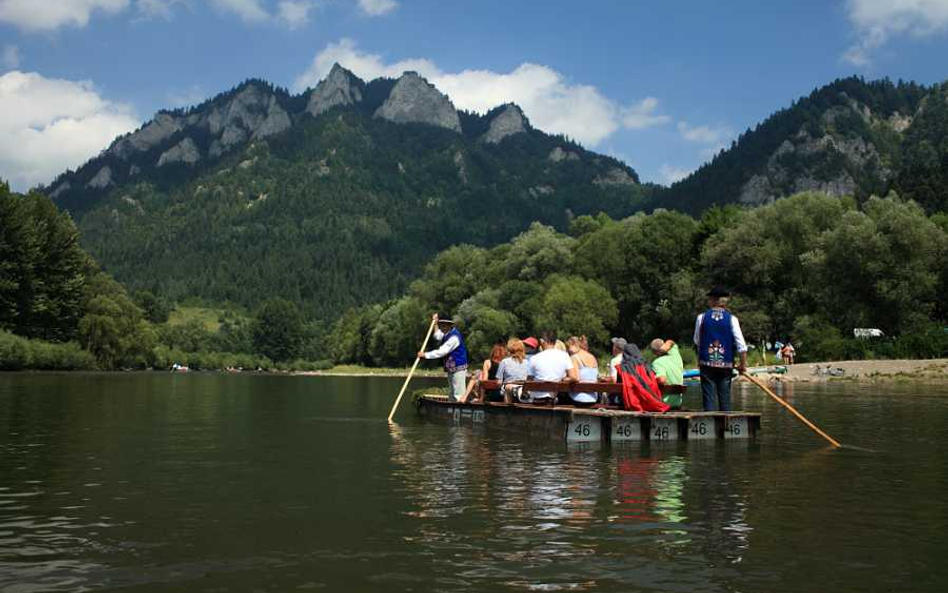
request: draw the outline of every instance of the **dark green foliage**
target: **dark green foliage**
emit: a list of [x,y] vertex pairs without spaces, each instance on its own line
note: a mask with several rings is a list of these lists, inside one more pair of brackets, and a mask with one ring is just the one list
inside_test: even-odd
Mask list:
[[303,331],[303,319],[295,304],[284,299],[274,298],[266,301],[262,304],[256,313],[253,328],[253,344],[256,352],[276,362],[284,362],[292,360],[299,356],[304,336]]
[[149,322],[156,324],[167,322],[172,308],[171,304],[165,300],[156,296],[152,292],[145,290],[136,292],[133,296],[136,303],[143,311],[146,318]]
[[96,368],[96,362],[93,356],[74,342],[62,343],[53,343],[21,337],[0,329],[0,371],[13,371],[26,369],[43,370],[90,370]]
[[915,200],[931,211],[948,211],[948,84],[942,84],[933,88],[930,94],[926,96],[902,140],[903,161],[895,187],[901,196]]
[[[454,247],[439,254],[412,285],[409,295],[383,308],[375,307],[350,311],[336,325],[330,337],[336,361],[392,365],[410,362],[432,311],[455,314],[476,365],[494,343],[515,335],[523,337],[548,329],[562,336],[587,334],[594,349],[604,354],[609,335],[621,335],[643,346],[655,337],[672,338],[689,349],[696,315],[704,309],[706,289],[719,283],[735,292],[732,304],[750,344],[792,338],[803,360],[894,356],[915,357],[948,356],[942,287],[948,282],[948,237],[942,216],[927,217],[920,207],[895,196],[868,199],[860,208],[854,201],[818,194],[801,194],[755,210],[713,209],[699,222],[683,214],[661,210],[616,221],[603,217],[577,219],[570,237],[538,224],[512,241],[489,250],[468,246]],[[880,327],[892,338],[869,342],[852,338],[854,327]]]

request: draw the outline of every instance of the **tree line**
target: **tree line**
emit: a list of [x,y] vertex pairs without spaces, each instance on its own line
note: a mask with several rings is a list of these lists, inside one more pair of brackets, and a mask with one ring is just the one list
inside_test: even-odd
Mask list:
[[[793,339],[803,359],[948,356],[948,265],[948,215],[928,215],[916,204],[893,195],[863,201],[805,192],[760,208],[714,207],[698,218],[665,209],[616,221],[606,215],[576,217],[565,234],[538,223],[511,241],[492,248],[459,245],[440,252],[400,299],[348,310],[333,327],[328,339],[335,362],[371,365],[404,365],[413,357],[432,310],[455,314],[474,355],[484,357],[492,344],[511,335],[526,336],[549,328],[559,335],[585,335],[604,352],[610,335],[620,335],[642,344],[656,337],[671,338],[690,346],[695,314],[703,309],[704,294],[711,285],[722,284],[734,292],[733,306],[751,343]],[[881,328],[889,338],[869,342],[853,338],[853,328]]]

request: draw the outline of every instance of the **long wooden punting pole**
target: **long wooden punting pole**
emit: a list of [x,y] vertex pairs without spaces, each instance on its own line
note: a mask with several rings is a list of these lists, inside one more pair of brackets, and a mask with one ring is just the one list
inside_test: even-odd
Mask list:
[[[409,373],[396,399],[388,417],[388,423],[392,424],[394,414],[407,387],[415,371],[420,359],[416,357]],[[421,351],[425,350],[430,337],[436,324],[436,319],[432,317],[432,320],[420,349]]]
[[826,440],[835,447],[839,448],[843,446],[807,419],[792,406],[774,393],[769,387],[748,373],[743,374],[750,381],[755,384],[778,403],[787,409],[807,426]]

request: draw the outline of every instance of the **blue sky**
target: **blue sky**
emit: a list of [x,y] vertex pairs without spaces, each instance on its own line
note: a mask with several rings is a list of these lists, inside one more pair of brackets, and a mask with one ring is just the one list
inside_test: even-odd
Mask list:
[[694,169],[742,131],[815,88],[850,74],[934,83],[948,79],[943,56],[948,55],[948,0],[731,1],[727,2],[563,1],[293,0],[0,0],[0,175],[18,189],[45,182],[66,167],[74,167],[104,148],[114,136],[139,126],[159,109],[193,104],[254,76],[299,91],[321,78],[336,59],[365,78],[416,68],[449,95],[459,107],[482,110],[511,99],[520,103],[537,128],[569,134],[591,149],[621,157],[649,181],[667,183]]

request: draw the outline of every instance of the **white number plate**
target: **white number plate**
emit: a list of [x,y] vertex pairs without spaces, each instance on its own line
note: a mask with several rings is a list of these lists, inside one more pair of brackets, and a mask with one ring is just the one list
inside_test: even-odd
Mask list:
[[746,416],[741,417],[726,417],[724,435],[725,439],[744,439],[749,438],[748,424],[748,420]]
[[713,417],[693,417],[689,419],[688,434],[687,436],[688,440],[716,439],[715,428],[715,421]]
[[632,418],[614,418],[612,424],[612,431],[611,438],[612,442],[637,441],[642,441],[641,421],[637,418]]
[[567,433],[567,442],[596,442],[600,441],[602,437],[601,430],[601,418],[595,417],[581,417],[573,420],[569,423]]
[[652,418],[649,437],[653,441],[661,441],[676,440],[679,438],[678,431],[678,423],[676,419],[672,418]]

